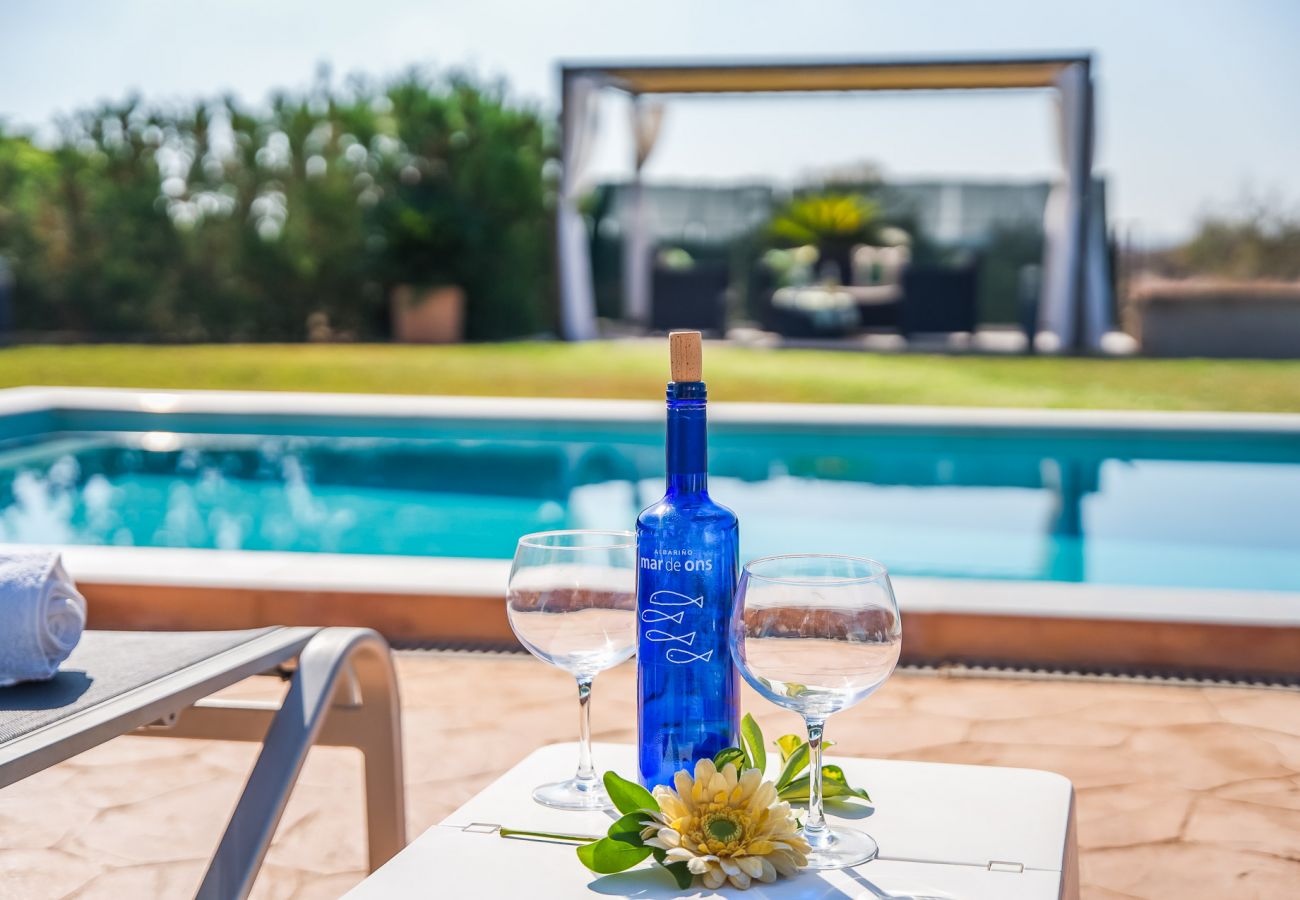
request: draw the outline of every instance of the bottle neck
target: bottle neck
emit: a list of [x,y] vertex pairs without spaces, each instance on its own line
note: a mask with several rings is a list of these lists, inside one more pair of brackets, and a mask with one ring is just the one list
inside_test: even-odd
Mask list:
[[704,382],[676,382],[668,384],[667,395],[666,487],[668,494],[701,494],[707,491],[707,445],[706,392]]

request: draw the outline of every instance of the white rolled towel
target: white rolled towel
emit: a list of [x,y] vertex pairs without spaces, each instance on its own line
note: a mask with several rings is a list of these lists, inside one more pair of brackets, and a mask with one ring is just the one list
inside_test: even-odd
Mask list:
[[79,641],[86,622],[86,602],[65,570],[58,552],[0,547],[0,687],[26,681],[45,680],[51,678]]

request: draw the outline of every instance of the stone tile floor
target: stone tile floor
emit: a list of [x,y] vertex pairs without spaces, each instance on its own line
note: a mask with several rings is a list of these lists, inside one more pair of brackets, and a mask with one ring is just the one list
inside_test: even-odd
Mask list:
[[[1300,896],[1300,691],[899,674],[864,705],[833,718],[827,732],[839,753],[1049,769],[1070,777],[1078,790],[1083,897],[1093,900],[1125,898],[1279,898]],[[0,898],[172,898],[192,895],[256,752],[250,746],[126,736],[0,792]],[[411,654],[398,657],[405,718],[409,815],[412,837],[429,827],[537,746],[575,737],[575,695],[568,677],[523,655]],[[359,757],[354,750],[325,748],[312,752],[253,893],[260,898],[336,897],[363,877],[364,847]],[[594,728],[596,740],[631,741],[634,667],[627,665],[601,676],[595,685]],[[797,719],[749,694],[744,701],[770,736],[797,730]],[[250,697],[273,694],[275,683],[256,678],[233,691]]]

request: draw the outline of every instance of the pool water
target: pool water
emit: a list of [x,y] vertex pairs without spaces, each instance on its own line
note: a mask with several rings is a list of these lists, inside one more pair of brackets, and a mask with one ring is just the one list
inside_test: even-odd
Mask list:
[[[1094,434],[1038,435],[1007,430],[951,435],[762,430],[752,427],[713,428],[710,491],[741,517],[742,557],[800,551],[853,553],[882,559],[897,573],[929,576],[1300,591],[1300,441],[1276,435],[1229,437]],[[519,534],[551,528],[630,528],[638,511],[662,493],[662,431],[654,426],[562,430],[498,425],[479,434],[466,426],[429,438],[306,437],[156,432],[65,432],[0,444],[0,541],[498,558],[509,558]]]

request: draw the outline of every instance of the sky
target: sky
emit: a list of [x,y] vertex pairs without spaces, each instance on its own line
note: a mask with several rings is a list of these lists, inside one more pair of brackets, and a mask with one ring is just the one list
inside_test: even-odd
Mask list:
[[[1141,244],[1185,237],[1202,214],[1262,198],[1291,211],[1300,204],[1300,0],[1091,0],[1084,2],[921,0],[641,0],[371,0],[361,3],[338,0],[0,0],[0,117],[11,125],[46,129],[56,115],[134,91],[159,101],[232,92],[250,101],[262,101],[273,88],[306,86],[322,62],[339,77],[354,71],[383,76],[413,65],[460,66],[507,79],[515,96],[553,112],[558,108],[557,61],[743,57],[835,59],[881,56],[1093,52],[1098,104],[1097,170],[1108,178],[1112,224]],[[791,181],[823,169],[871,162],[894,178],[937,176],[1015,180],[1049,178],[1056,170],[1050,94],[1043,92],[978,92],[671,99],[660,140],[645,172],[649,179],[704,182]],[[631,168],[625,109],[614,98],[605,103],[595,170],[609,177],[625,177]]]

